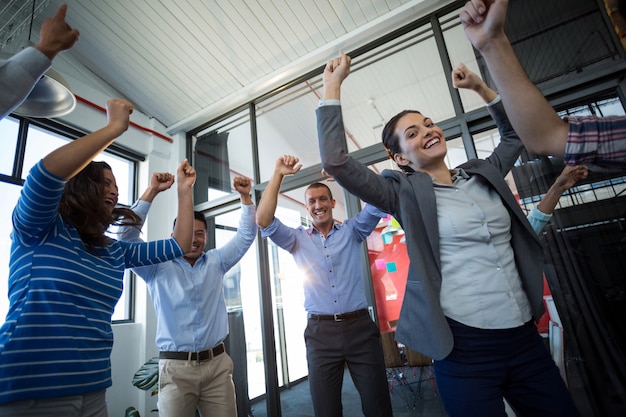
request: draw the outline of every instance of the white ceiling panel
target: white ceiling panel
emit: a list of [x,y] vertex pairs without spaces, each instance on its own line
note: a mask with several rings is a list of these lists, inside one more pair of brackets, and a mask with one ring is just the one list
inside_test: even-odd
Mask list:
[[[85,67],[80,72],[85,79],[96,77],[92,84],[107,84],[134,103],[141,112],[158,120],[173,133],[199,125],[235,106],[243,104],[323,64],[340,49],[349,50],[360,46],[449,2],[432,0],[126,0],[65,0],[68,6],[67,22],[81,32],[79,42],[70,50],[63,53]],[[32,5],[26,0],[3,0],[1,5],[0,45],[8,43],[4,50],[15,46],[17,34],[9,31],[21,26],[21,37],[28,36],[23,29],[30,24]],[[54,13],[63,0],[35,1],[36,8],[31,39],[36,42],[42,21]]]

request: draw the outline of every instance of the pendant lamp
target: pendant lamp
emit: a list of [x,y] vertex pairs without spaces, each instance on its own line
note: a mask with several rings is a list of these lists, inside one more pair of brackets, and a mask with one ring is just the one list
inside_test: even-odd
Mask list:
[[[68,84],[59,73],[50,68],[39,80],[27,97],[12,113],[23,117],[42,118],[50,118],[63,116],[71,112],[76,107],[76,98],[70,89]],[[28,46],[32,46],[33,42],[29,41],[32,30],[32,26],[35,15],[35,0],[33,0],[32,11],[30,18],[30,25],[28,41]]]
[[26,99],[18,107],[14,109],[12,113],[23,117],[44,118],[60,117],[69,113],[76,107],[76,99],[74,95],[71,91],[67,82],[53,69],[49,69],[40,79]]

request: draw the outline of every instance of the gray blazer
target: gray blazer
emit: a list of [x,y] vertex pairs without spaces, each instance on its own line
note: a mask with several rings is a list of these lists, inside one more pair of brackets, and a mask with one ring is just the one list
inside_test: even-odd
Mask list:
[[[321,106],[317,110],[319,144],[323,168],[343,187],[363,200],[394,216],[404,228],[408,254],[410,260],[405,295],[395,337],[412,349],[437,360],[445,358],[453,348],[453,336],[440,305],[441,273],[436,201],[431,176],[420,172],[408,174],[393,170],[384,170],[380,176],[347,155],[341,106]],[[460,165],[469,175],[479,175],[499,194],[511,217],[511,243],[523,287],[529,299],[534,319],[538,320],[544,312],[543,301],[543,255],[542,246],[503,177],[509,172],[524,147],[511,127],[501,102],[488,108],[498,126],[502,140],[487,160],[475,159]]]

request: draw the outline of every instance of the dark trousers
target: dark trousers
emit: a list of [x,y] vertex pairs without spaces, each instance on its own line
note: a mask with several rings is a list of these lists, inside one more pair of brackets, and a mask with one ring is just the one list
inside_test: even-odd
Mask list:
[[545,346],[534,325],[530,322],[518,328],[498,330],[488,330],[469,327],[449,319],[454,338],[454,349],[445,359],[434,362],[437,384],[441,400],[449,417],[485,417],[506,417],[503,399],[504,397],[519,417],[561,416],[566,417],[575,417],[579,414],[554,362]]
[[392,417],[392,411],[387,383],[379,329],[368,315],[342,321],[309,319],[304,333],[306,345],[309,376],[309,384],[316,417],[342,417],[341,392],[345,365],[347,365],[355,386],[360,394],[363,413],[367,417]]

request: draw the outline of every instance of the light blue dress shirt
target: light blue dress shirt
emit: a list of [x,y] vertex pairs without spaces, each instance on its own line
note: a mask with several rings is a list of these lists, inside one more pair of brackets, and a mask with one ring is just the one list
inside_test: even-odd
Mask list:
[[277,245],[292,254],[296,263],[304,275],[304,287],[305,311],[315,314],[338,314],[367,308],[361,265],[363,255],[361,244],[374,229],[382,217],[386,217],[386,214],[367,204],[356,216],[341,223],[336,223],[326,237],[313,227],[306,229],[304,227],[292,228],[285,225],[276,218],[268,227],[262,230],[262,237],[268,237]]
[[552,214],[547,214],[542,212],[535,206],[533,206],[527,217],[531,225],[535,232],[539,234],[552,217]]
[[[256,210],[255,206],[241,204],[242,213],[236,236],[220,248],[212,249],[200,256],[192,267],[183,257],[159,264],[132,269],[144,279],[150,292],[157,317],[156,346],[162,351],[197,352],[209,349],[217,345],[225,339],[229,332],[227,311],[223,294],[223,277],[244,255],[256,237],[257,227],[255,220]],[[139,199],[131,208],[145,220],[151,204]],[[122,236],[122,240],[134,240],[139,238],[138,228],[128,228]]]

